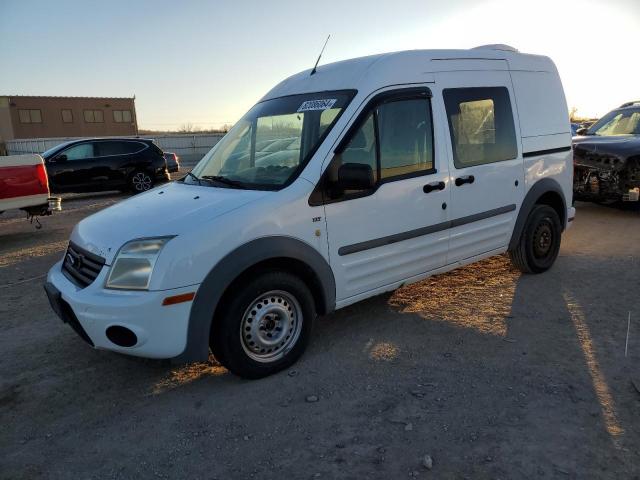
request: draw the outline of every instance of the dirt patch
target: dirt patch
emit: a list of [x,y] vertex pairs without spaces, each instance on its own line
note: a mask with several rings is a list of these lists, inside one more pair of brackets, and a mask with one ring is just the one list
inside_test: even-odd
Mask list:
[[505,319],[509,319],[516,288],[516,283],[521,273],[511,265],[507,255],[503,255],[486,260],[397,290],[390,299],[390,305],[397,307],[404,313],[419,313],[424,319],[448,322],[462,327],[475,329],[482,333],[504,336],[507,330]]

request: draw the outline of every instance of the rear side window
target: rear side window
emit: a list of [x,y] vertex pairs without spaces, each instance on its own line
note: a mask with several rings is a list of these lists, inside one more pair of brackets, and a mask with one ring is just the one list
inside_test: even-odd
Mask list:
[[134,153],[142,150],[143,146],[142,143],[134,142],[110,141],[108,142],[97,142],[97,156],[121,155]]
[[455,168],[462,168],[513,159],[517,157],[517,147],[513,116],[508,90],[504,87],[483,87],[481,88],[463,88],[445,89],[443,93],[452,144]]

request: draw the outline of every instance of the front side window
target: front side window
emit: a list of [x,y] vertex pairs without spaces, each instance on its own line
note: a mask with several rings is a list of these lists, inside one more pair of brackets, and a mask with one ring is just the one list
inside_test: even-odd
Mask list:
[[428,99],[413,99],[409,100],[395,101],[383,104],[377,109],[380,147],[380,178],[385,179],[420,172],[432,170],[434,166],[433,159],[433,143],[430,104]]
[[483,87],[481,88],[462,88],[444,89],[443,94],[448,120],[453,151],[455,168],[461,168],[513,159],[517,157],[517,147],[515,130],[508,90],[504,87]]
[[640,135],[640,109],[626,109],[610,112],[592,126],[589,129],[587,133],[589,135],[608,136],[623,135]]
[[333,91],[289,96],[277,98],[258,103],[232,128],[196,166],[183,181],[188,184],[202,184],[225,187],[276,190],[288,184],[302,169],[333,126],[354,95],[353,91]]
[[310,204],[319,205],[325,202],[330,202],[363,196],[369,194],[369,190],[361,188],[354,188],[346,189],[338,183],[340,168],[344,165],[356,164],[368,166],[372,172],[374,183],[378,183],[379,177],[376,131],[375,126],[374,113],[372,112],[361,122],[354,132],[350,134],[347,142],[340,152],[335,155],[325,171],[322,178],[310,198]]
[[94,147],[92,143],[86,143],[82,144],[75,145],[60,153],[65,156],[68,161],[82,160],[94,157]]
[[[323,175],[323,179],[311,195],[310,204],[315,205],[361,197],[372,193],[380,183],[429,174],[435,171],[431,104],[427,89],[419,88],[382,93],[379,100],[374,99],[370,102],[345,138]],[[341,167],[350,164],[364,164],[371,168],[373,180],[373,188],[346,191],[339,180]]]
[[377,152],[377,144],[375,127],[374,114],[370,113],[360,128],[353,135],[340,155],[339,161],[335,162],[334,168],[339,168],[340,165],[349,163],[362,164],[370,166],[373,172],[374,179],[377,183],[378,177]]

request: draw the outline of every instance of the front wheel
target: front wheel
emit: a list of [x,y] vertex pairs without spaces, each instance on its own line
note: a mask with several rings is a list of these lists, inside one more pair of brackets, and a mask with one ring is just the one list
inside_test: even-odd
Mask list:
[[137,171],[131,176],[130,183],[130,187],[133,193],[140,193],[148,190],[152,188],[154,183],[153,179],[149,173],[145,171]]
[[222,307],[220,314],[214,321],[211,333],[210,344],[215,357],[231,372],[242,377],[254,379],[268,376],[293,364],[303,353],[309,340],[315,315],[314,300],[305,283],[297,277],[285,272],[270,272],[260,275],[242,286],[237,287]]
[[512,263],[524,273],[541,273],[549,269],[555,261],[559,253],[562,229],[560,220],[555,210],[547,205],[536,205],[529,214],[517,247],[509,252]]

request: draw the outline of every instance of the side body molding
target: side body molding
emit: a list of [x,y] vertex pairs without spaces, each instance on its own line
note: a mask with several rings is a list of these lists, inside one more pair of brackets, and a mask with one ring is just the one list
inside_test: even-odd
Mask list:
[[270,236],[256,239],[236,248],[217,263],[207,275],[198,290],[191,308],[185,350],[178,356],[172,359],[176,363],[207,361],[209,353],[209,336],[214,314],[221,298],[227,288],[241,273],[262,261],[279,258],[298,260],[305,263],[314,273],[321,288],[320,292],[312,292],[315,296],[319,295],[327,313],[335,308],[336,294],[335,280],[330,266],[320,253],[308,244],[294,238],[281,236]]
[[562,202],[562,211],[560,217],[563,230],[566,228],[567,218],[567,206],[565,197],[562,189],[560,185],[555,179],[547,177],[539,180],[530,188],[524,199],[520,209],[508,247],[510,250],[516,248],[519,241],[527,219],[529,214],[536,203],[543,195],[549,192],[557,193]]

